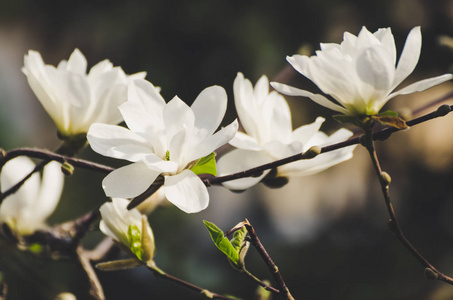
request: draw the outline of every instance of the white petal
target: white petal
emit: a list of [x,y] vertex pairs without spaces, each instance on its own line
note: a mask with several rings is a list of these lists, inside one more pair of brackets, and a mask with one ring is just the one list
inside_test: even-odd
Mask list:
[[212,135],[216,130],[219,126],[225,114],[227,105],[227,95],[225,91],[222,87],[218,86],[213,86],[207,88],[203,90],[195,100],[191,106],[192,109],[195,116],[195,125],[196,127],[205,129],[207,135]]
[[136,209],[128,210],[126,206],[130,203],[125,199],[117,198],[113,198],[111,202],[104,203],[101,207],[100,211],[102,219],[99,226],[101,231],[105,234],[120,242],[125,245],[129,247],[128,229],[130,225],[136,225],[141,231],[141,215]]
[[430,88],[434,86],[450,80],[453,78],[453,74],[444,74],[444,75],[422,80],[414,83],[400,90],[389,95],[386,99],[386,101],[387,101],[394,97],[398,95],[403,95],[412,93],[416,92],[420,92]]
[[43,171],[41,186],[39,193],[39,195],[36,195],[37,198],[33,206],[34,215],[35,219],[37,219],[43,222],[51,215],[57,206],[59,202],[63,188],[64,182],[64,175],[61,170],[61,164],[57,162],[51,162],[46,165]]
[[237,148],[247,150],[251,150],[258,151],[263,150],[262,146],[256,141],[256,139],[244,133],[238,131],[235,135],[230,141],[229,144]]
[[271,82],[271,86],[281,93],[292,96],[299,96],[308,97],[315,102],[325,107],[339,112],[345,114],[349,114],[348,110],[336,104],[335,104],[325,97],[319,94],[314,94],[310,92],[296,88],[283,84],[275,82]]
[[233,87],[234,93],[234,100],[237,113],[238,117],[241,121],[243,127],[247,134],[255,138],[259,138],[259,128],[261,121],[259,117],[259,110],[256,97],[254,96],[254,92],[253,87],[251,83],[248,79],[245,79],[243,74],[239,72],[236,77],[234,81]]
[[184,161],[189,162],[206,156],[214,151],[220,147],[226,144],[233,138],[236,133],[238,129],[238,124],[237,119],[230,124],[217,132],[213,135],[202,141],[198,144],[193,145],[188,149],[186,154],[185,152],[185,157]]
[[[369,101],[373,101],[376,99],[383,99],[391,89],[391,85],[393,81],[395,71],[392,59],[384,47],[371,47],[366,49],[357,57],[356,66],[357,75],[361,81],[358,87],[362,98],[366,100],[366,105]],[[355,109],[361,113],[368,113],[365,111],[360,111],[360,108],[356,106]]]
[[[22,211],[29,208],[33,203],[35,201],[40,189],[40,180],[39,173],[35,173],[21,186],[17,192],[5,199],[0,207],[0,219],[4,221],[11,217],[16,218],[20,218]],[[2,168],[0,185],[1,187],[1,191],[4,192],[15,185],[34,169],[35,165],[32,160],[27,157],[18,157],[7,162]]]
[[189,170],[185,170],[178,174],[173,176],[166,176],[163,191],[168,200],[184,212],[189,213],[195,213],[205,209],[209,203],[209,195],[206,187],[199,177]]
[[[330,152],[326,153],[323,153],[312,159],[306,160],[301,160],[278,167],[278,174],[282,176],[306,176],[320,172],[328,168],[351,158],[352,157],[352,153],[356,146],[354,145]],[[347,140],[353,133],[345,129],[340,129],[329,137],[327,137],[323,132],[318,132],[308,146],[318,145],[321,146],[328,145]]]
[[188,128],[192,128],[194,126],[195,118],[194,114],[191,108],[179,98],[176,96],[169,102],[168,102],[163,111],[163,118],[165,126],[167,141],[170,141],[173,136],[179,132],[184,125]]
[[392,59],[392,65],[395,66],[396,62],[396,48],[394,38],[390,28],[380,28],[374,33],[373,34],[380,40],[383,47],[387,50],[389,54]]
[[[222,176],[232,174],[250,169],[273,161],[273,159],[264,151],[253,151],[238,149],[230,152],[224,155],[218,160],[217,165],[218,176]],[[266,170],[260,177],[249,177],[225,182],[221,184],[227,188],[233,190],[243,190],[247,189],[261,181],[271,170]]]
[[109,197],[132,198],[142,194],[154,181],[160,173],[148,168],[145,163],[137,162],[117,169],[108,174],[104,179],[102,183],[105,193]]
[[102,124],[93,124],[90,128],[87,135],[88,142],[93,150],[98,153],[105,156],[133,161],[138,161],[153,151],[147,144],[145,140],[133,132],[121,126]]
[[176,172],[178,168],[178,164],[172,161],[166,161],[158,157],[154,154],[149,154],[144,158],[144,162],[147,166],[149,168],[157,172],[162,173],[172,173]]
[[128,86],[128,101],[119,107],[128,127],[135,132],[146,132],[152,129],[152,134],[163,130],[164,126],[163,119],[163,110],[165,106],[165,102],[155,87],[150,82],[143,80],[136,80]]
[[396,69],[395,77],[392,88],[393,89],[401,83],[406,77],[410,75],[416,66],[418,62],[421,50],[422,39],[420,25],[412,29],[408,35]]
[[85,75],[86,73],[87,67],[87,63],[86,59],[79,49],[76,48],[70,56],[66,66],[67,70],[76,73]]
[[300,127],[295,130],[294,131],[292,135],[292,139],[299,142],[303,145],[306,145],[310,139],[314,136],[316,132],[318,132],[325,119],[321,117],[318,117],[313,123],[305,125]]

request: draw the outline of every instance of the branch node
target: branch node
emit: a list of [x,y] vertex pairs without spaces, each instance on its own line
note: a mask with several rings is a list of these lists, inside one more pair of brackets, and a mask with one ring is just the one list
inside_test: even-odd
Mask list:
[[317,146],[311,146],[307,151],[303,153],[304,158],[310,159],[315,157],[320,154],[322,150],[321,147]]
[[451,109],[449,105],[445,104],[443,105],[442,105],[437,109],[437,113],[439,117],[445,116],[446,115],[449,113],[450,113]]
[[386,187],[388,187],[391,182],[391,176],[386,172],[381,172],[380,174],[380,178],[382,182],[385,186]]

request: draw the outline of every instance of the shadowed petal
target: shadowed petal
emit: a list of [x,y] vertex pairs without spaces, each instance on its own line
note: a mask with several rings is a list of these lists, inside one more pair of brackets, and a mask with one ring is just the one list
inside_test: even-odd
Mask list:
[[[224,155],[218,160],[217,165],[218,176],[222,176],[232,174],[250,169],[273,161],[273,159],[264,151],[253,151],[238,149],[236,149]],[[245,190],[258,183],[268,174],[270,170],[262,172],[264,173],[258,177],[251,177],[223,182],[222,185],[227,188],[233,190]]]
[[207,207],[209,203],[209,195],[206,187],[199,177],[189,170],[185,170],[178,174],[173,176],[166,176],[163,191],[167,199],[181,210],[187,213],[195,213],[199,212]]

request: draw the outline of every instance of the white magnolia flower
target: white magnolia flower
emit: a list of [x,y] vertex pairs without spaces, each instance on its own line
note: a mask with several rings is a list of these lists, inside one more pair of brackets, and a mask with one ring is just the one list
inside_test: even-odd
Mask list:
[[47,112],[56,124],[60,134],[67,137],[87,132],[92,123],[99,122],[110,124],[117,124],[123,121],[117,107],[126,100],[128,83],[135,78],[144,78],[147,73],[138,73],[128,77],[120,67],[116,67],[108,60],[104,60],[93,66],[87,75],[87,62],[80,50],[75,49],[68,61],[62,60],[56,69],[53,65],[45,65],[39,52],[30,50],[25,56],[22,71],[27,77],[29,85]]
[[[23,235],[30,234],[37,230],[45,227],[45,221],[54,211],[59,201],[63,187],[64,179],[60,164],[56,162],[51,162],[44,167],[42,179],[39,173],[35,173],[21,186],[17,192],[7,197],[0,206],[0,223],[6,223],[15,231]],[[1,191],[4,192],[13,186],[21,180],[34,169],[35,165],[32,160],[26,157],[18,157],[7,162],[2,169],[1,176]]]
[[374,33],[370,33],[364,26],[357,37],[345,31],[343,43],[339,44],[321,44],[321,50],[316,51],[316,55],[310,57],[299,55],[287,57],[288,62],[300,73],[317,85],[322,92],[331,96],[338,104],[333,102],[324,96],[279,83],[272,82],[271,85],[280,92],[287,95],[308,97],[318,104],[347,115],[377,115],[384,104],[395,96],[419,92],[449,80],[453,78],[452,73],[419,81],[397,91],[392,92],[402,81],[412,73],[419,59],[421,48],[421,32],[420,27],[413,28],[408,36],[396,68],[396,49],[394,39],[390,28],[380,29]]
[[[125,246],[141,260],[144,250],[149,249],[152,253],[146,254],[152,259],[154,252],[154,238],[152,230],[147,221],[143,222],[142,217],[146,218],[136,209],[128,210],[127,207],[129,200],[118,198],[113,198],[111,202],[104,203],[100,209],[102,219],[99,225],[101,231],[106,235],[112,238]],[[148,235],[150,238],[150,245],[142,245],[144,230],[146,230]],[[146,227],[142,228],[145,223]]]
[[[229,143],[238,148],[221,157],[218,162],[218,171],[220,175],[230,174],[242,171],[267,163],[304,152],[313,146],[323,146],[347,140],[353,134],[349,130],[340,129],[329,137],[325,133],[318,131],[325,119],[318,117],[314,123],[302,126],[293,131],[292,127],[290,109],[285,99],[275,91],[269,93],[269,83],[266,76],[261,76],[254,89],[250,81],[244,78],[243,74],[239,72],[234,82],[234,94],[237,113],[246,133],[238,132]],[[277,176],[285,177],[290,176],[303,176],[319,172],[334,165],[351,158],[354,146],[318,155],[313,159],[296,161],[277,168]],[[240,190],[246,189],[260,181],[270,171],[266,171],[262,176],[245,178],[223,183],[224,186],[231,189]]]
[[227,103],[227,95],[223,88],[215,86],[204,89],[190,107],[176,96],[167,104],[152,84],[144,80],[137,80],[129,87],[128,101],[120,106],[120,110],[129,129],[118,126],[102,124],[95,124],[91,126],[87,138],[93,150],[103,155],[115,158],[129,160],[131,164],[113,171],[103,180],[103,187],[107,196],[113,197],[130,198],[135,197],[145,192],[160,174],[166,178],[162,191],[167,199],[182,210],[188,213],[199,212],[207,207],[209,200],[207,189],[201,180],[191,169],[198,160],[210,154],[215,150],[226,143],[234,136],[238,126],[236,121],[214,134],[225,114]]

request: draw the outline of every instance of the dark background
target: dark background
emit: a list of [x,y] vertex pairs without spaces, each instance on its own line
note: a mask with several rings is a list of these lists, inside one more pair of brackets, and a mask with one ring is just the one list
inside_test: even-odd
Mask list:
[[[125,1],[0,0],[0,147],[6,150],[18,147],[34,147],[53,149],[58,145],[53,124],[32,93],[22,72],[23,56],[30,49],[40,51],[46,63],[56,65],[77,47],[84,53],[90,67],[106,57],[130,74],[146,70],[148,80],[162,88],[162,94],[168,102],[175,94],[190,104],[202,89],[212,85],[222,85],[229,95],[230,105],[224,124],[230,123],[235,117],[232,93],[233,80],[239,70],[254,83],[263,73],[273,79],[283,70],[289,70],[284,56],[294,54],[303,46],[319,49],[319,42],[341,42],[344,30],[357,35],[363,25],[373,32],[382,27],[392,27],[399,54],[411,27],[422,25],[423,41],[422,54],[416,70],[404,84],[451,71],[453,51],[438,44],[440,35],[453,36],[453,1],[441,0],[351,1],[245,0]],[[156,237],[157,251],[156,262],[163,270],[213,291],[252,300],[257,285],[233,270],[211,242],[201,220],[207,219],[227,230],[245,218],[249,219],[277,265],[296,299],[453,299],[453,288],[443,283],[425,280],[423,269],[386,228],[387,215],[379,188],[363,149],[357,148],[354,159],[319,175],[292,180],[292,185],[277,191],[258,186],[245,194],[234,194],[219,188],[210,188],[211,205],[201,214],[187,215],[171,206],[158,208],[149,218]],[[437,267],[446,274],[453,274],[453,142],[449,128],[453,123],[450,116],[397,134],[377,147],[384,169],[392,175],[392,197],[403,229],[416,247]],[[42,261],[8,247],[1,256],[1,269],[9,285],[9,299],[53,299],[58,292],[70,291],[80,299],[87,299],[85,278],[72,262]],[[139,269],[98,274],[108,299],[198,299],[202,297],[177,285],[155,278],[147,269]],[[107,201],[101,188],[102,175],[76,169],[75,174],[67,179],[63,197],[56,213],[50,220],[52,224],[68,221]],[[332,113],[304,99],[289,99],[295,128],[321,115],[328,119],[322,129],[328,132],[341,127],[329,117]],[[435,100],[451,90],[451,86],[445,84],[431,91],[392,101],[393,108],[406,112]],[[272,278],[252,248],[246,264],[259,278]],[[88,148],[82,152],[81,157],[117,167],[121,163],[100,157]],[[317,87],[296,74],[290,83],[315,91]],[[94,246],[103,236],[96,229],[83,241],[88,248]]]

